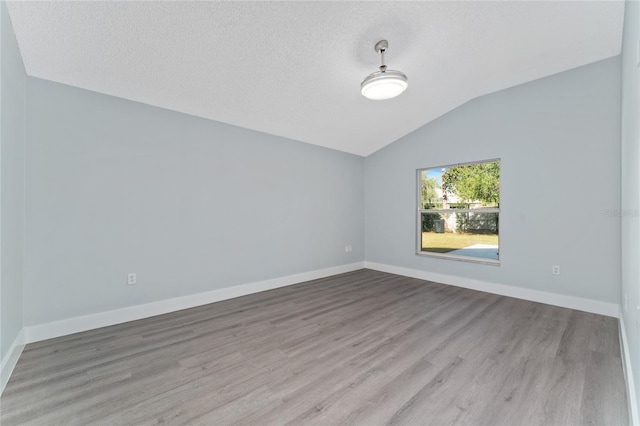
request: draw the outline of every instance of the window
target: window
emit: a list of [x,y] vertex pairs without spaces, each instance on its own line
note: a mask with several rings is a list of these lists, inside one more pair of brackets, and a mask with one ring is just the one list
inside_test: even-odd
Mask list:
[[484,263],[499,264],[500,175],[500,159],[478,162],[437,167],[417,170],[418,205],[417,222],[417,253],[423,255]]

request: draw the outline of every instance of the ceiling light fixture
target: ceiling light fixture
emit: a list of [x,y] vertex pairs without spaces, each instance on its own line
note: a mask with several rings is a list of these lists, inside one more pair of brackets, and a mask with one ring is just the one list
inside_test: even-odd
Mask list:
[[371,100],[383,100],[393,98],[401,94],[408,86],[408,79],[406,75],[399,71],[391,70],[387,70],[387,66],[385,63],[385,53],[388,48],[388,40],[381,40],[376,43],[374,48],[376,52],[380,54],[381,58],[381,62],[380,71],[375,72],[366,77],[361,84],[361,94]]

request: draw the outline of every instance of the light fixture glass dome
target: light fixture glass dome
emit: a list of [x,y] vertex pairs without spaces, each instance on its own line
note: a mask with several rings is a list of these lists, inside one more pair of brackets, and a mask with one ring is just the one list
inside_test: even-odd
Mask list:
[[380,40],[374,47],[375,51],[381,55],[381,62],[380,71],[375,72],[366,77],[361,84],[361,94],[371,100],[382,100],[394,98],[402,93],[408,86],[408,79],[406,75],[400,71],[388,70],[385,61],[385,53],[388,48],[388,40]]
[[386,71],[380,71],[370,74],[361,84],[361,92],[363,96],[373,100],[383,100],[393,98],[401,94],[408,86],[408,80],[405,74],[398,71],[390,70]]

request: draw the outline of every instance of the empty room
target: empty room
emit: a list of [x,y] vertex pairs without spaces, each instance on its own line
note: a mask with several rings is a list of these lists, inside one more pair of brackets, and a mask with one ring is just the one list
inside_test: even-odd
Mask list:
[[640,341],[640,1],[568,1],[279,2],[273,1],[0,1],[0,425],[388,425],[639,425]]

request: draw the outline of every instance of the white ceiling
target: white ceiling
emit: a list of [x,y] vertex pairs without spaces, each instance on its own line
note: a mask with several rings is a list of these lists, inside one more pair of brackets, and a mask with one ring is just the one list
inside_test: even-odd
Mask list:
[[[473,98],[505,88],[619,54],[621,49],[624,1],[478,2],[111,2],[12,2],[7,3],[27,72],[29,75],[364,156],[368,155]],[[377,70],[380,61],[372,46],[380,39],[389,39],[388,68],[403,71],[409,78],[409,89],[396,99],[373,102],[360,96],[359,85],[366,75]]]

